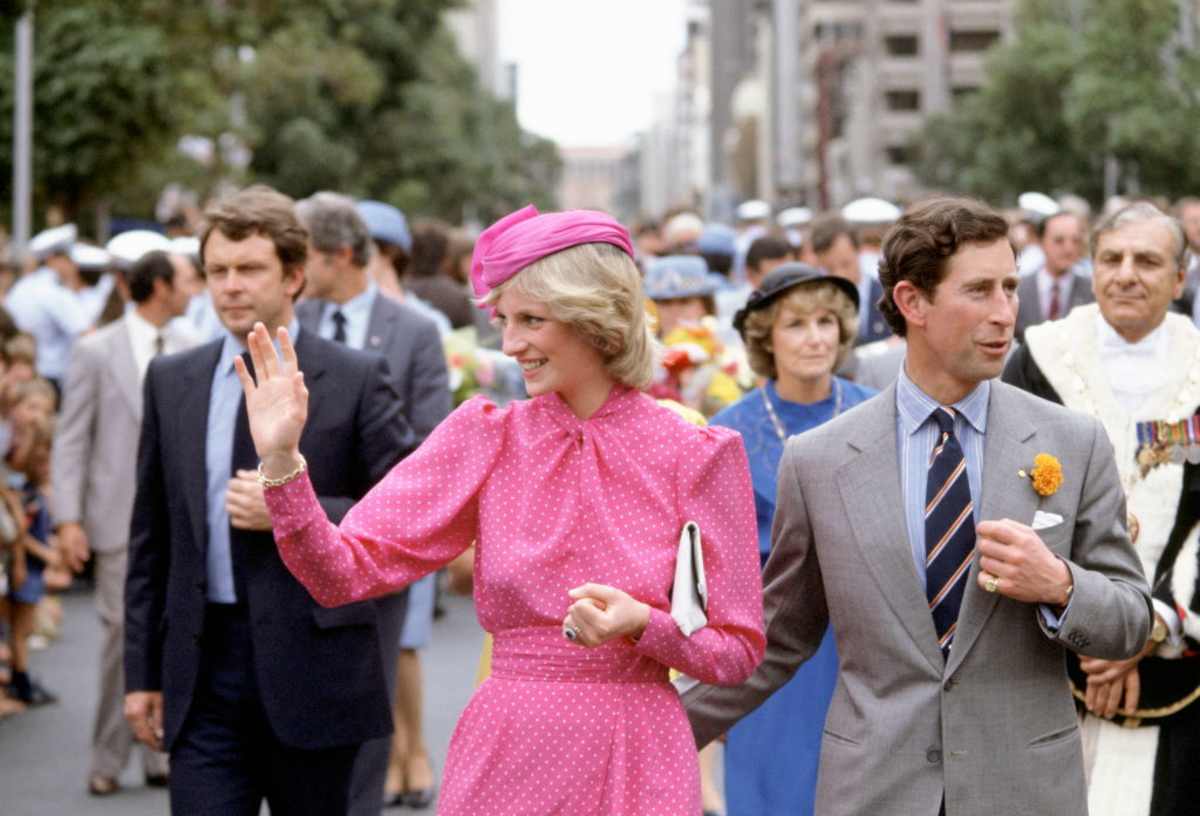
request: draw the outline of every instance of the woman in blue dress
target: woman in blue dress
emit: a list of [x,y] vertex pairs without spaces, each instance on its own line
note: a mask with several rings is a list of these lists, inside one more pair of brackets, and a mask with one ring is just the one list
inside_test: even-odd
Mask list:
[[[710,423],[734,428],[742,434],[750,466],[756,506],[760,556],[764,564],[769,554],[771,525],[775,506],[778,466],[786,439],[821,424],[872,396],[876,392],[832,375],[851,351],[857,332],[858,292],[854,284],[800,263],[787,263],[768,274],[733,321],[743,338],[752,368],[767,382],[713,417]],[[832,636],[827,632],[820,648],[779,691],[730,730],[725,747],[726,802],[729,816],[760,814],[812,815],[822,730],[837,676],[837,658]]]

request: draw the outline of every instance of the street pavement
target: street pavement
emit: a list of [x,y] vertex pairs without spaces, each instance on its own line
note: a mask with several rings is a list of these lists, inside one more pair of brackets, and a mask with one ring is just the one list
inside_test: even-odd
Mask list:
[[[121,780],[123,791],[100,799],[86,794],[90,738],[95,701],[100,629],[90,593],[76,592],[63,596],[64,624],[60,638],[43,651],[33,653],[30,661],[34,675],[59,696],[59,703],[0,720],[0,816],[161,816],[169,811],[166,792],[143,786],[140,766],[133,760]],[[425,735],[439,778],[454,725],[472,691],[482,639],[470,598],[444,597],[447,614],[434,623],[431,645],[423,652]],[[386,812],[400,814],[413,811],[395,809]]]

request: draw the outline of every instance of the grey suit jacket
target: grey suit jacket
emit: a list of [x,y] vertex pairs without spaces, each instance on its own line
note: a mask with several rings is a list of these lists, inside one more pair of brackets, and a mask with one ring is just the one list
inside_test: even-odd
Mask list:
[[[1017,291],[1019,302],[1015,331],[1015,335],[1018,341],[1023,342],[1024,331],[1030,326],[1039,324],[1045,321],[1043,307],[1040,301],[1036,273],[1021,276]],[[1071,271],[1073,278],[1067,305],[1065,304],[1060,317],[1064,317],[1076,306],[1094,302],[1095,298],[1092,287],[1092,281],[1086,276]]]
[[855,365],[854,382],[881,391],[896,382],[906,356],[906,343],[902,342],[877,353],[859,356],[859,349],[854,350],[858,358]]
[[[1063,658],[1067,649],[1105,658],[1129,657],[1144,645],[1152,622],[1148,588],[1126,533],[1124,500],[1108,439],[1098,422],[993,381],[984,453],[980,518],[1031,522],[1037,510],[1062,516],[1063,522],[1038,534],[1070,567],[1076,589],[1056,633],[1044,628],[1037,606],[982,592],[977,585],[978,561],[972,565],[951,656],[943,662],[924,591],[912,561],[900,488],[894,386],[826,425],[789,439],[781,465],[772,552],[764,571],[767,655],[753,677],[739,688],[696,687],[683,696],[699,745],[719,735],[788,680],[798,666],[817,649],[827,624],[833,627],[841,670],[824,729],[816,806],[819,815],[935,816],[944,797],[946,816],[987,813],[1080,816],[1087,813],[1081,742]],[[1041,499],[1020,472],[1042,451],[1061,460],[1066,481],[1055,495]]]
[[[56,524],[82,522],[92,550],[103,554],[126,549],[136,486],[136,455],[142,415],[142,390],[126,321],[119,319],[75,343],[64,384],[64,399],[56,430],[51,461],[52,484],[51,511]],[[179,351],[189,346],[171,334],[170,351]]]
[[[450,412],[452,405],[448,373],[440,336],[436,324],[410,307],[379,292],[371,311],[364,350],[381,354],[387,361],[390,379],[403,400],[402,411],[418,440],[422,441]],[[296,313],[303,329],[317,333],[323,309],[327,302],[320,300],[306,300],[296,305]]]

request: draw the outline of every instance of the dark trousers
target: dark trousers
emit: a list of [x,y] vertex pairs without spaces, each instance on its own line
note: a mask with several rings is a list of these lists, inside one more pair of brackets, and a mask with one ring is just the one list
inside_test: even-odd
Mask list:
[[261,702],[254,674],[250,626],[242,607],[211,604],[207,607],[202,646],[201,669],[189,714],[171,751],[170,797],[172,813],[182,816],[257,816],[264,798],[274,816],[346,814],[351,773],[358,745],[320,750],[303,750],[282,745],[274,735]]

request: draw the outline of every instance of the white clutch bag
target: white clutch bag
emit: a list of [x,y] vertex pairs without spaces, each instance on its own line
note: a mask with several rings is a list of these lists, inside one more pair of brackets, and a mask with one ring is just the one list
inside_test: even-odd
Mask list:
[[686,637],[708,624],[706,613],[708,596],[706,585],[699,525],[692,521],[687,521],[681,531],[671,598],[671,617]]

